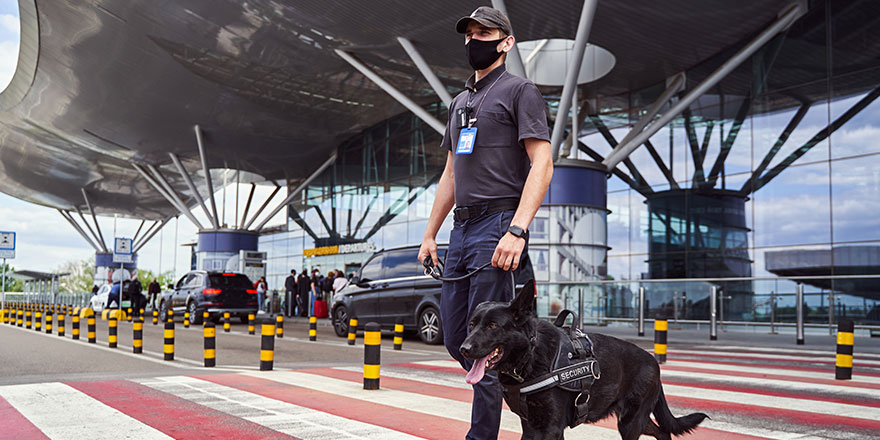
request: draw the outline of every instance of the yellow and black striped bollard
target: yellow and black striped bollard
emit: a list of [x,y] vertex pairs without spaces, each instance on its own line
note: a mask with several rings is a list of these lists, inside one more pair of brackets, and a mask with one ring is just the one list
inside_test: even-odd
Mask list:
[[157,325],[158,323],[158,311],[154,309],[152,313],[153,319],[152,321],[153,325]]
[[394,343],[393,350],[402,350],[403,336],[404,329],[403,318],[397,318],[394,328],[394,336],[393,343]]
[[[45,332],[45,333],[50,334],[52,333],[54,320],[52,307],[51,309],[50,307],[46,313]],[[21,323],[20,317],[19,315],[19,323]]]
[[142,353],[143,349],[143,327],[144,321],[142,315],[134,319],[133,326],[133,340],[132,345],[133,353]]
[[846,318],[840,318],[838,323],[837,348],[835,378],[841,380],[850,380],[852,377],[854,334],[854,322]]
[[168,310],[166,316],[166,323],[169,322],[173,322],[173,310]]
[[189,328],[190,324],[190,313],[187,311],[185,311],[184,316],[184,326],[185,328]]
[[261,341],[260,364],[260,371],[268,371],[273,369],[274,353],[274,339],[275,335],[274,320],[271,318],[264,318],[261,323]]
[[130,322],[132,321],[132,317],[133,311],[131,307],[130,306],[127,310],[127,316],[126,318],[128,322]]
[[225,333],[229,333],[230,331],[230,313],[228,312],[224,312],[223,315],[223,329]]
[[278,314],[277,316],[276,314],[276,336],[279,338],[283,338],[284,335],[283,322],[284,319],[282,314]]
[[109,325],[108,346],[111,348],[116,348],[118,340],[118,324],[117,315],[111,314],[109,318]]
[[208,311],[204,311],[203,314],[203,319],[202,321],[203,323],[208,321],[209,319],[210,321],[210,314]]
[[248,332],[251,336],[255,334],[255,324],[254,322],[255,318],[255,314],[248,314]]
[[214,367],[216,364],[216,337],[215,324],[207,319],[204,323],[204,367]]
[[381,342],[381,326],[377,323],[371,322],[365,325],[364,338],[364,389],[369,390],[374,390],[379,389],[380,381],[380,364]]
[[317,320],[316,316],[313,315],[309,317],[309,340],[312,341],[316,341],[317,339]]
[[41,310],[40,312],[39,310],[35,312],[35,318],[34,327],[35,331],[40,332],[42,327],[42,319],[43,321]]
[[63,337],[65,336],[66,328],[66,316],[62,310],[57,316],[57,332],[58,336]]
[[25,326],[28,330],[32,328],[32,314],[31,310],[27,310],[25,313]]
[[80,340],[80,323],[79,308],[75,308],[71,317],[72,325],[72,340]]
[[139,314],[138,315],[143,318],[145,314],[145,312],[144,308],[140,308],[139,310]]
[[654,352],[657,363],[662,364],[666,362],[667,352],[667,338],[668,322],[664,319],[656,319],[654,323]]
[[351,317],[349,322],[348,333],[348,339],[347,341],[348,345],[356,345],[356,340],[358,321],[356,317]]
[[[174,360],[174,344],[175,332],[173,319],[165,323],[164,332],[164,360],[169,361]],[[171,316],[170,311],[169,312],[169,316]]]
[[92,344],[96,343],[96,316],[93,311],[89,310],[92,313],[87,313],[87,331],[88,343]]
[[19,327],[23,327],[24,321],[24,312],[20,307],[17,311],[17,326]]

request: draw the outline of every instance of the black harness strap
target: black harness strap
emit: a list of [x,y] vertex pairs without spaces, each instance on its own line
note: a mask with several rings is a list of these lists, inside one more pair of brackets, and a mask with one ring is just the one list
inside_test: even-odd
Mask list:
[[589,392],[594,381],[599,379],[601,375],[598,361],[593,354],[592,341],[578,327],[578,315],[570,310],[563,310],[557,317],[554,324],[564,330],[565,318],[569,315],[574,316],[572,326],[568,328],[567,338],[561,338],[557,350],[557,355],[550,372],[517,385],[502,385],[508,405],[512,411],[524,419],[528,420],[527,398],[531,394],[555,387],[559,387],[565,390],[579,393],[575,400],[570,426],[574,427],[585,420],[589,407],[590,396]]

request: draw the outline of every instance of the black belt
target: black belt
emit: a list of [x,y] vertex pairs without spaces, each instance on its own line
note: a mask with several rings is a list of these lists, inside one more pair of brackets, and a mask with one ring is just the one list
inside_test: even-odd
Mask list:
[[481,203],[479,204],[456,207],[453,211],[455,221],[464,221],[486,215],[502,211],[515,210],[519,207],[519,199],[502,199],[491,201],[485,204]]

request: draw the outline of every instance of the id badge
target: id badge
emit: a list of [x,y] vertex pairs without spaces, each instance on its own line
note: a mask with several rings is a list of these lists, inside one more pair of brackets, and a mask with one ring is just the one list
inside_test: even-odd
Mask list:
[[471,154],[474,148],[475,140],[477,133],[477,127],[470,127],[470,128],[461,129],[455,154]]

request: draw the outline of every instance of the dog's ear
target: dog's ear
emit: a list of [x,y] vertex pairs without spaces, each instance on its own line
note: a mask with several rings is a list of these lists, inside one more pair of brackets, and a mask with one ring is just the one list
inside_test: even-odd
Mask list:
[[534,315],[536,307],[536,284],[534,280],[528,280],[510,304],[510,308],[515,321],[521,321]]

